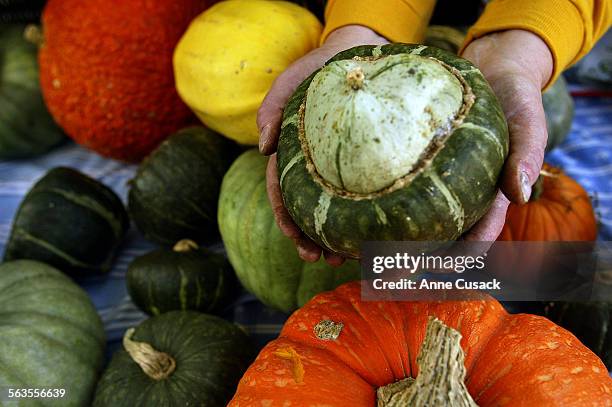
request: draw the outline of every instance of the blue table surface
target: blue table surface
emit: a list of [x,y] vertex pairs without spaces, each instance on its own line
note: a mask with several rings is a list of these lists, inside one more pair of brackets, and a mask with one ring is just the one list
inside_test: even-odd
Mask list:
[[[575,101],[576,113],[571,133],[563,145],[547,155],[546,161],[563,169],[582,184],[589,193],[596,207],[600,224],[599,239],[612,241],[612,134],[612,98],[576,97]],[[0,161],[0,253],[4,252],[4,246],[8,238],[13,217],[21,200],[32,184],[48,170],[56,166],[69,166],[80,170],[114,189],[125,202],[127,195],[127,181],[133,177],[136,167],[101,157],[72,143],[68,143],[39,158],[17,161]],[[104,323],[108,340],[108,354],[116,349],[125,330],[146,318],[130,301],[125,285],[125,273],[130,260],[156,247],[144,239],[132,226],[110,274],[100,277],[78,281],[90,295]],[[267,308],[251,295],[245,292],[222,313],[224,317],[241,325],[252,335],[256,344],[262,346],[277,335],[287,315]],[[223,250],[219,243],[215,248]]]

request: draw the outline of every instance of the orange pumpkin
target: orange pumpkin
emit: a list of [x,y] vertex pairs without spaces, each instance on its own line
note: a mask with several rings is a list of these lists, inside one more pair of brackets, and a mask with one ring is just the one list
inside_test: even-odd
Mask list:
[[191,111],[180,99],[175,89],[172,61],[173,49],[191,21],[213,1],[205,0],[134,0],[124,1],[88,0],[49,0],[42,15],[44,38],[39,55],[41,86],[46,104],[57,123],[77,142],[105,156],[128,161],[138,161],[152,150],[167,136],[194,121]]
[[498,240],[509,241],[591,241],[597,238],[597,223],[593,208],[587,192],[577,182],[557,168],[544,164],[542,173],[534,188],[530,202],[523,205],[511,203],[507,211],[506,222]]
[[267,345],[244,375],[230,406],[374,406],[378,396],[379,406],[423,405],[536,406],[579,406],[612,405],[612,381],[603,363],[571,334],[543,317],[525,314],[509,315],[495,299],[474,294],[474,298],[466,301],[412,302],[361,301],[360,282],[353,282],[317,296],[290,317],[278,338]]

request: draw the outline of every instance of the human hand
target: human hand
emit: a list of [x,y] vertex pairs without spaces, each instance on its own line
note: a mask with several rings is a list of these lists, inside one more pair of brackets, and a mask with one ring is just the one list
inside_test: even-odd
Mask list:
[[499,235],[503,227],[509,200],[520,204],[528,202],[531,195],[531,188],[538,178],[543,161],[548,136],[541,94],[541,90],[549,80],[553,69],[553,60],[549,49],[545,42],[536,35],[525,30],[509,30],[484,36],[474,41],[464,50],[462,57],[468,59],[478,67],[493,89],[501,104],[507,120],[510,139],[510,151],[503,170],[501,181],[501,188],[489,212],[464,236],[464,240],[494,241]]
[[323,45],[296,61],[277,77],[258,111],[257,122],[260,133],[259,149],[262,154],[272,155],[268,163],[266,178],[268,195],[276,222],[283,234],[294,240],[300,257],[305,261],[314,262],[318,260],[323,252],[326,260],[330,265],[339,266],[345,259],[336,254],[325,251],[305,235],[301,231],[291,218],[284,205],[277,174],[276,151],[284,106],[299,84],[329,59],[341,51],[359,45],[379,45],[389,42],[368,28],[354,25],[340,28],[331,33]]

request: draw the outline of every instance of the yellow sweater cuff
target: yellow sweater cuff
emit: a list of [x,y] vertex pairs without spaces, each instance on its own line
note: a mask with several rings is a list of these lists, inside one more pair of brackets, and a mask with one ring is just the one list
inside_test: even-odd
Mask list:
[[387,0],[383,1],[373,0],[329,0],[325,11],[326,25],[321,38],[321,42],[325,41],[330,33],[336,29],[348,25],[362,25],[370,28],[390,41],[397,42],[417,43],[422,42],[436,0],[419,0],[415,1],[405,0]]
[[529,31],[539,36],[548,46],[553,58],[553,73],[546,87],[556,79],[564,69],[577,60],[580,56],[585,38],[585,32],[583,20],[578,9],[568,0],[494,0],[488,4],[478,21],[469,31],[461,51],[473,40],[493,32],[514,29],[520,29]]

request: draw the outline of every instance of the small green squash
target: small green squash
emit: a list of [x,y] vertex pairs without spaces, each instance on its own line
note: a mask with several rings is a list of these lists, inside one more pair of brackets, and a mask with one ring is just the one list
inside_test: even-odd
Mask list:
[[192,310],[204,312],[212,312],[220,310],[226,304],[233,287],[233,274],[230,264],[223,255],[213,253],[198,247],[196,243],[187,239],[179,241],[172,249],[157,249],[135,259],[129,266],[126,278],[128,291],[134,303],[143,311],[150,315],[156,315],[174,310]]
[[237,145],[227,139],[201,126],[181,130],[167,139],[142,162],[135,177],[131,182],[131,188],[129,192],[128,209],[132,219],[147,239],[163,245],[170,246],[181,239],[188,238],[199,243],[214,241],[218,236],[216,218],[219,190],[223,176],[238,153]]
[[348,261],[340,267],[336,268],[327,265],[323,259],[315,263],[306,263],[299,258],[293,241],[283,235],[275,223],[266,192],[265,179],[265,171],[267,159],[254,150],[249,150],[239,157],[229,170],[223,181],[219,204],[219,224],[221,233],[229,259],[242,285],[266,305],[287,312],[295,310],[320,292],[330,290],[346,282],[359,279],[360,275],[358,262]]
[[27,26],[16,24],[0,24],[0,159],[10,159],[31,157],[45,152],[60,142],[65,138],[63,133],[53,120],[45,107],[39,85],[37,55],[37,46],[25,39],[24,34]]
[[116,352],[98,384],[93,407],[169,406],[225,406],[234,393],[239,380],[253,358],[254,354],[249,338],[238,326],[217,317],[192,311],[172,311],[146,320],[136,328],[129,329],[124,336],[124,348]]
[[45,264],[28,260],[19,260],[0,264],[0,389],[12,388],[25,389],[31,388],[66,389],[65,398],[49,399],[40,403],[32,401],[23,401],[14,405],[33,406],[82,406],[89,405],[104,358],[105,337],[102,323],[86,293],[61,272]]
[[107,272],[110,268],[116,252],[129,226],[128,216],[118,196],[110,189],[99,182],[73,169],[62,167],[58,167],[51,170],[36,183],[25,196],[16,214],[4,256],[4,260],[23,259],[37,260],[52,265],[65,272],[76,275],[82,275],[101,272]]
[[362,241],[410,240],[446,241],[455,239],[474,225],[487,211],[496,194],[497,182],[508,152],[508,129],[501,107],[492,90],[478,69],[469,62],[443,50],[422,45],[389,44],[382,46],[360,46],[339,53],[300,85],[285,107],[278,149],[278,171],[283,198],[289,213],[298,226],[320,246],[348,257],[359,258]]
[[562,143],[570,132],[574,116],[574,105],[573,100],[567,88],[567,84],[563,76],[559,76],[555,83],[545,92],[542,95],[543,106],[545,111],[548,136],[546,151],[549,151]]

